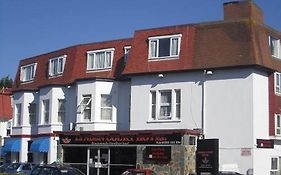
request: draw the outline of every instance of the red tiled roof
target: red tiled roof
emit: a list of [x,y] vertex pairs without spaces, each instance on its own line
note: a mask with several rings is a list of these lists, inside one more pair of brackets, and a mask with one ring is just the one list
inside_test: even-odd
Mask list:
[[[66,85],[74,83],[77,79],[100,78],[107,78],[112,79],[121,78],[121,73],[124,67],[123,61],[124,53],[124,46],[131,45],[131,39],[123,39],[121,40],[109,41],[97,43],[79,45],[59,50],[53,52],[38,56],[27,59],[21,60],[16,76],[15,82],[13,87],[13,91],[28,90],[36,90],[40,87],[50,85]],[[107,71],[86,72],[87,51],[103,49],[107,48],[115,48],[113,61],[111,70]],[[49,59],[60,56],[62,55],[67,55],[64,71],[62,75],[54,78],[49,78],[48,73],[48,63]],[[33,63],[37,63],[37,67],[35,77],[32,82],[24,83],[20,82],[20,67],[26,65]]]
[[4,90],[4,88],[0,90],[0,121],[6,121],[12,119],[12,111],[11,96],[10,97],[11,93],[11,89],[9,88],[5,88]]
[[[272,35],[277,38],[281,38],[281,33],[266,26],[263,22],[263,16],[261,11],[253,2],[245,1],[246,2],[225,3],[225,21],[174,26],[143,30],[136,31],[132,39],[127,39],[88,44],[80,45],[67,48],[21,61],[17,74],[14,86],[14,91],[25,90],[35,90],[42,86],[53,85],[66,85],[71,84],[80,79],[99,78],[105,78],[114,79],[129,75],[165,72],[184,71],[206,69],[212,69],[245,66],[259,66],[268,69],[281,72],[281,60],[272,57],[268,43],[268,36]],[[148,38],[155,36],[173,35],[175,34],[181,34],[181,41],[179,57],[176,59],[164,59],[157,61],[148,61]],[[105,48],[115,48],[112,69],[111,71],[95,72],[86,72],[86,63],[87,51]],[[54,78],[48,78],[48,59],[61,55],[67,55],[67,59],[64,72],[62,76]],[[39,63],[34,81],[30,83],[21,83],[19,78],[20,76],[20,66],[26,65],[35,62]],[[128,45],[132,46],[129,54],[129,58],[124,68],[123,60],[124,52],[123,48]]]
[[[264,25],[249,19],[243,19],[239,20],[225,21],[210,23],[177,26],[139,31],[136,32],[132,42],[132,47],[129,60],[124,71],[124,75],[155,73],[162,72],[181,71],[213,68],[222,68],[240,66],[249,66],[256,65],[275,70],[281,71],[281,61],[277,59],[272,58],[268,44],[268,36],[272,35],[281,39],[281,34]],[[179,58],[170,60],[148,61],[148,44],[147,39],[151,36],[171,35],[172,34],[182,34]]]

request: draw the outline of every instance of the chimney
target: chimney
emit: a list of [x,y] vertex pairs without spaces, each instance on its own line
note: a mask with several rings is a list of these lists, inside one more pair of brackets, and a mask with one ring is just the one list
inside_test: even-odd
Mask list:
[[246,19],[250,19],[255,21],[259,23],[263,23],[263,13],[261,9],[251,0],[244,0],[242,1],[236,1],[224,3],[224,20],[229,20]]

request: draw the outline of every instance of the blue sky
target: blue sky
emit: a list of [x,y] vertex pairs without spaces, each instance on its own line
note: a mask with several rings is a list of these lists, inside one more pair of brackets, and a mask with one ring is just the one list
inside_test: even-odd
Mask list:
[[[133,37],[134,31],[136,30],[183,24],[222,20],[223,18],[223,3],[232,0],[130,0],[29,0],[0,0],[0,77],[9,76],[14,79],[17,69],[20,60],[42,54],[79,44],[110,40]],[[254,0],[259,7],[263,10],[266,24],[280,31],[281,31],[281,0]]]

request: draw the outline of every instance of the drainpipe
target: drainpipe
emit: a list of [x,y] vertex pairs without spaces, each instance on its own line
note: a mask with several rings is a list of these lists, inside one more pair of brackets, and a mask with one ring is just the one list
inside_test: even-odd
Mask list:
[[206,96],[205,98],[206,90],[205,92],[206,88],[205,86],[206,78],[207,76],[211,76],[213,73],[214,72],[210,70],[206,70],[206,68],[203,72],[202,82],[201,87],[202,85],[202,103],[201,116],[202,124],[201,122],[202,127],[201,136],[202,134],[202,139],[205,139],[205,116],[206,118],[205,114],[206,98],[205,100]]

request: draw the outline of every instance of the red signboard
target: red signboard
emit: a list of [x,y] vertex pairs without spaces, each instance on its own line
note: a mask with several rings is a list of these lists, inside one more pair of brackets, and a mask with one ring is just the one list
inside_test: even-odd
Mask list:
[[257,148],[274,148],[274,140],[262,139],[257,139]]
[[145,149],[144,159],[146,160],[153,161],[169,162],[171,159],[171,147],[169,146],[147,146]]
[[179,145],[182,143],[181,138],[182,138],[181,134],[152,134],[142,135],[144,134],[137,135],[139,134],[133,135],[94,135],[82,134],[80,135],[59,135],[59,138],[60,144],[83,144],[100,145],[111,144],[118,145],[122,144],[122,145],[126,144],[127,145],[142,145],[146,144],[161,145]]

